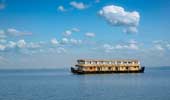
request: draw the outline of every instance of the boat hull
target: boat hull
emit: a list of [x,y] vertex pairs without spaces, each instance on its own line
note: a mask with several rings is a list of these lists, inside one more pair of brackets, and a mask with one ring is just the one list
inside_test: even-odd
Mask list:
[[117,70],[119,71],[83,71],[77,70],[72,67],[71,68],[71,72],[75,74],[105,74],[109,73],[107,74],[112,73],[144,73],[145,67],[141,67],[141,69],[137,70],[133,70],[121,71]]

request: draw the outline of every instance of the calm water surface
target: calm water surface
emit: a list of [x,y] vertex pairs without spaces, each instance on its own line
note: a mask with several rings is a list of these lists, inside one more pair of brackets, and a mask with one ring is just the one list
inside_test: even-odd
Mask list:
[[69,69],[55,70],[0,70],[0,100],[170,100],[170,68],[163,69],[161,68],[150,68],[145,70],[147,71],[142,74],[117,74],[83,75],[74,75],[69,72]]

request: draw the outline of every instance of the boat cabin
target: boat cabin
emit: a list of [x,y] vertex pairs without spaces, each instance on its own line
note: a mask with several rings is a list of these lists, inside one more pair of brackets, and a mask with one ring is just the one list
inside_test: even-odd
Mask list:
[[140,64],[141,63],[137,60],[87,60],[79,59],[81,60],[77,60],[77,65],[75,66],[77,66],[79,70],[88,71],[120,71],[135,70],[139,70]]

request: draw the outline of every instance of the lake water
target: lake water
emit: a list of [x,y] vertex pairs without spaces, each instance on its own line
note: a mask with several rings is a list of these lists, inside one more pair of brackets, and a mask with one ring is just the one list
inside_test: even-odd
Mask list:
[[170,100],[170,68],[146,68],[145,73],[139,74],[110,74],[78,75],[74,75],[69,72],[69,69],[51,70],[0,70],[0,100]]

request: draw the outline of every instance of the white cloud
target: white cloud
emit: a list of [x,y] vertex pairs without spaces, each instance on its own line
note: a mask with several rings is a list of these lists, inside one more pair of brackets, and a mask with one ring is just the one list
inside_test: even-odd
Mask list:
[[91,37],[95,37],[95,33],[87,32],[85,35],[85,36],[93,38]]
[[[62,54],[60,53],[66,53],[68,51],[63,47],[59,47],[55,48],[48,48],[46,51],[54,53]],[[43,49],[43,51],[41,50],[43,53],[44,51]]]
[[[49,42],[44,42],[46,41],[42,42],[41,41],[39,42],[27,42],[23,39],[21,39],[17,41],[8,41],[2,44],[1,42],[0,47],[0,53],[7,52],[12,52],[10,53],[14,52],[26,54],[31,55],[37,53],[42,53],[53,52],[62,53],[66,52],[65,47],[69,47],[71,45],[76,45],[81,44],[82,41],[80,40],[75,39],[71,38],[71,39],[66,38],[62,38],[62,40],[60,42],[58,41],[54,38],[50,40],[50,44]],[[51,45],[55,45],[57,44],[62,44],[60,45],[55,47]]]
[[104,44],[103,47],[106,53],[107,52],[110,52],[115,48],[109,44]]
[[4,2],[0,2],[0,10],[6,9],[5,8],[6,6]]
[[71,4],[70,5],[77,9],[82,10],[88,7],[82,2],[79,2],[73,1],[69,3]]
[[115,47],[115,49],[125,49],[134,50],[138,50],[139,48],[139,44],[136,40],[132,39],[130,40],[126,43],[122,44],[117,44]]
[[51,39],[51,43],[55,45],[58,45],[59,43],[56,38],[52,38],[54,39]]
[[137,44],[138,42],[136,40],[132,39],[130,39],[128,43],[131,44]]
[[138,50],[139,49],[138,45],[134,44],[129,44],[128,48],[134,50]]
[[120,49],[127,48],[127,46],[125,46],[127,45],[123,46],[119,44],[118,43],[115,47],[116,49]]
[[114,47],[117,49],[125,49],[134,50],[138,50],[139,48],[138,44],[139,46],[139,44],[136,40],[132,39],[130,40],[125,44],[119,44]]
[[13,34],[13,33],[17,34],[15,33],[19,33],[19,31],[13,28],[11,28],[7,29],[8,32]]
[[15,50],[13,51],[20,50],[27,50],[28,53],[28,51],[32,52],[33,48],[34,50],[38,49],[37,50],[41,47],[41,43],[39,42],[24,42],[26,41],[22,39],[15,42],[13,41],[8,41],[5,45],[4,43],[5,49],[6,50],[8,50],[8,52],[12,51]]
[[66,53],[68,51],[64,48],[62,47],[58,47],[60,48],[57,48],[57,53]]
[[128,27],[124,29],[124,33],[137,33],[138,31],[136,27]]
[[6,43],[8,41],[2,38],[0,38],[0,43]]
[[153,40],[155,41],[151,41],[155,44],[161,44],[166,42],[162,40]]
[[130,40],[129,42],[122,44],[111,45],[109,44],[104,44],[103,47],[105,51],[106,52],[110,52],[114,50],[139,50],[139,46],[137,41],[133,40]]
[[70,41],[66,38],[62,38],[61,43],[62,44],[68,44],[69,42]]
[[73,44],[78,45],[76,44],[81,44],[83,42],[81,40],[77,40],[72,38],[71,40],[70,38],[70,43]]
[[140,17],[139,13],[137,11],[133,11],[131,12],[125,11],[123,7],[112,5],[108,5],[110,6],[106,6],[102,8],[103,9],[99,11],[99,15],[105,18],[107,22],[114,26],[121,26],[127,29],[124,31],[130,33],[137,32],[137,28],[135,27],[137,27],[139,23]]
[[106,48],[113,49],[113,47],[109,44],[104,44],[103,47]]
[[153,47],[155,47],[155,49],[162,51],[164,51],[164,48],[159,44],[157,44]]
[[0,30],[0,38],[6,38],[5,31],[4,30]]
[[72,31],[75,32],[79,32],[81,30],[77,28],[72,28]]
[[75,39],[70,39],[70,42],[74,44],[77,44],[77,40]]
[[4,51],[6,48],[6,46],[0,44],[0,51]]
[[0,34],[5,34],[4,30],[0,30]]
[[17,44],[15,42],[11,41],[9,41],[9,43],[7,45],[8,48],[15,48]]
[[33,33],[27,32],[23,32],[13,28],[9,28],[8,30],[7,28],[7,33],[10,35],[16,36],[27,35],[31,35]]
[[77,28],[73,28],[69,30],[66,30],[63,34],[65,35],[63,36],[68,36],[72,35],[73,32],[77,32],[81,31]]
[[170,48],[170,44],[167,44],[166,46],[169,50]]
[[61,6],[58,6],[57,10],[63,12],[67,10],[63,7],[65,6],[59,5]]
[[26,47],[26,43],[25,40],[20,40],[16,43],[17,47],[21,48],[25,48]]
[[0,33],[0,38],[6,38],[8,36],[4,35],[1,35]]
[[154,45],[154,49],[162,51],[165,50],[170,49],[170,43],[168,41],[162,40],[154,40],[156,41],[152,41],[153,45]]
[[61,44],[65,45],[63,44],[68,44],[73,45],[71,44],[76,45],[83,43],[82,42],[82,40],[73,39],[73,38],[70,39],[66,38],[62,38],[61,43]]
[[[50,51],[57,52],[62,52],[67,51],[63,49],[66,47],[70,48],[68,47],[72,46],[71,47],[75,45],[78,45],[82,43],[82,40],[71,38],[62,38],[61,41],[59,41],[55,38],[53,38],[49,41],[51,42],[39,41],[41,42],[27,42],[23,39],[21,39],[16,41],[12,41],[4,40],[7,42],[1,42],[0,40],[0,53],[7,52],[12,52],[10,53],[14,52],[28,54],[40,53],[47,52],[52,52]],[[55,47],[51,45],[59,45]],[[58,48],[61,47],[63,48]],[[51,51],[50,49],[51,47]]]
[[9,29],[5,30],[0,29],[0,38],[2,39],[3,38],[7,38],[11,36],[17,36],[30,35],[33,33],[29,32],[20,31],[14,28],[7,28]]
[[30,42],[31,43],[27,43],[26,47],[29,49],[36,49],[41,47],[40,43],[36,43]]
[[66,36],[70,36],[72,33],[72,31],[68,30],[66,30],[63,34]]
[[138,50],[140,48],[135,44],[122,45],[119,44],[115,46],[115,49],[125,49],[134,50]]

